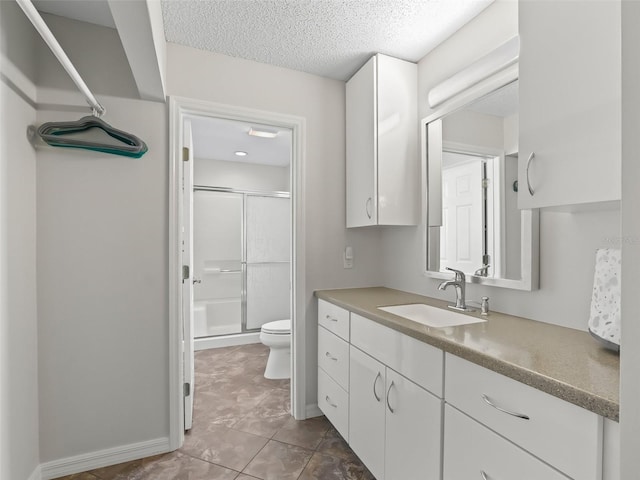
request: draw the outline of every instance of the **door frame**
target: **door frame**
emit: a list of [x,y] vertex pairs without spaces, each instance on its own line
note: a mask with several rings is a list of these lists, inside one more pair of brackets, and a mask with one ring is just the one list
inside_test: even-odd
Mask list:
[[184,439],[184,414],[183,387],[184,379],[181,338],[182,269],[180,263],[180,210],[182,190],[182,127],[185,116],[202,116],[265,124],[292,130],[292,153],[290,173],[292,219],[291,260],[292,365],[291,388],[291,412],[295,419],[306,419],[306,342],[305,299],[306,292],[305,271],[304,179],[306,124],[305,118],[296,116],[175,96],[169,96],[169,103],[169,226],[169,411],[169,434],[170,448],[174,450],[182,446]]

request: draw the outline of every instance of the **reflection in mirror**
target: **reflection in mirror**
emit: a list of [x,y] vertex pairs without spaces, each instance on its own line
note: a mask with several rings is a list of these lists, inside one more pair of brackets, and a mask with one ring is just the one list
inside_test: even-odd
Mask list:
[[[530,267],[533,247],[537,248],[537,238],[532,241],[530,237],[537,234],[537,212],[520,211],[517,207],[518,109],[518,82],[515,81],[476,101],[427,123],[427,167],[429,192],[427,250],[427,270],[433,272],[446,272],[447,267],[463,271],[472,281],[515,288],[531,289]],[[493,280],[512,280],[516,282],[499,282]]]

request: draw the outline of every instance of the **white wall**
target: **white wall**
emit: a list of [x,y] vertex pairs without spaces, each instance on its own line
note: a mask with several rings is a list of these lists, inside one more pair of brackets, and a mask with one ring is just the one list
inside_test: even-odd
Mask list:
[[279,167],[238,162],[221,161],[196,158],[194,162],[194,184],[199,185],[233,188],[241,190],[268,192],[275,191],[286,192],[290,191],[290,167]]
[[26,126],[35,123],[36,113],[33,106],[35,87],[33,83],[36,71],[35,51],[36,41],[24,16],[14,2],[0,2],[0,49],[2,56],[0,63],[0,196],[0,478],[22,480],[37,474],[39,462],[38,373],[36,283],[36,154],[26,137]]
[[[540,238],[540,290],[532,293],[472,285],[467,290],[467,299],[478,299],[484,295],[490,296],[492,308],[498,311],[586,331],[589,314],[594,266],[595,250],[600,247],[617,246],[620,228],[620,213],[615,211],[572,214],[545,211],[541,213]],[[421,115],[426,116],[433,112],[427,107],[426,96],[431,87],[517,34],[517,2],[498,0],[472,21],[419,62],[419,94]],[[405,229],[386,229],[384,233],[385,285],[438,298],[451,299],[453,294],[449,291],[442,292],[437,290],[438,281],[423,277],[423,226]]]
[[[43,146],[37,152],[37,260],[38,276],[40,396],[40,458],[45,470],[61,460],[105,449],[162,439],[168,436],[168,131],[166,104],[122,98],[134,94],[135,86],[119,41],[115,30],[51,16],[45,18],[84,78],[108,110],[104,120],[114,126],[136,134],[146,142],[150,150],[140,159]],[[90,112],[84,107],[75,112],[68,105],[87,105],[45,48],[40,53],[38,100],[52,106],[38,112],[38,122],[76,119]]]
[[[167,123],[164,104],[101,96],[109,111],[107,121],[119,128],[136,134],[147,143],[149,150],[140,160],[79,150],[44,148],[38,152],[37,182],[38,186],[37,220],[40,379],[41,461],[46,462],[113,447],[166,437],[168,430],[168,359],[167,158]],[[48,111],[38,112],[38,122],[77,119],[78,114]]]
[[442,136],[443,142],[451,142],[480,147],[490,148],[498,150],[502,150],[504,143],[504,132],[503,121],[501,117],[483,114],[471,111],[458,111],[444,118],[442,124]]
[[[382,281],[379,264],[381,231],[374,229],[345,229],[345,164],[344,83],[299,72],[198,50],[174,44],[168,44],[167,94],[304,117],[306,121],[305,182],[303,187],[305,207],[306,285],[307,364],[307,397],[310,402],[316,402],[316,358],[317,352],[316,303],[312,292],[317,289],[380,285]],[[346,245],[353,245],[355,261],[353,270],[343,270],[342,253]]]
[[638,376],[638,365],[640,365],[640,351],[638,344],[640,337],[640,304],[638,297],[640,286],[640,217],[637,212],[640,201],[640,166],[638,155],[640,148],[640,90],[638,86],[640,82],[640,32],[637,27],[640,20],[640,3],[624,1],[622,5],[622,193],[622,237],[623,241],[622,254],[623,261],[622,272],[622,302],[621,391],[620,428],[621,462],[620,479],[631,479],[637,477],[640,470],[640,457],[638,453],[640,446],[640,384]]
[[[98,96],[105,94],[128,98],[139,98],[137,88],[123,48],[116,30],[49,14],[42,14],[43,18],[93,93]],[[77,92],[75,85],[48,48],[40,48],[38,60],[38,102],[42,104],[53,103],[62,99],[60,90],[65,91]],[[86,105],[86,101],[80,104]]]

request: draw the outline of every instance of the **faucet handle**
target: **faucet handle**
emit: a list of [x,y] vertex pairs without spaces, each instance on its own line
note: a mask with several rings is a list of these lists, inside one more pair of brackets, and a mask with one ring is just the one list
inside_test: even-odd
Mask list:
[[465,274],[463,271],[454,269],[449,267],[445,267],[446,269],[455,273],[455,281],[462,282],[466,281],[465,280]]

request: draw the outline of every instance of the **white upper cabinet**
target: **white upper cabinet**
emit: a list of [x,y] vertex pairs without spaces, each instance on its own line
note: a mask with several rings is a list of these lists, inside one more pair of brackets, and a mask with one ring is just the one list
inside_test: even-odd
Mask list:
[[378,54],[368,61],[346,84],[346,173],[347,207],[346,218],[347,228],[373,225],[417,225],[419,218],[419,205],[417,94],[417,64]]
[[577,2],[529,1],[519,2],[519,29],[521,45],[519,64],[520,87],[519,180],[518,207],[522,209],[572,205],[619,200],[621,196],[621,9],[619,0],[602,2]]

